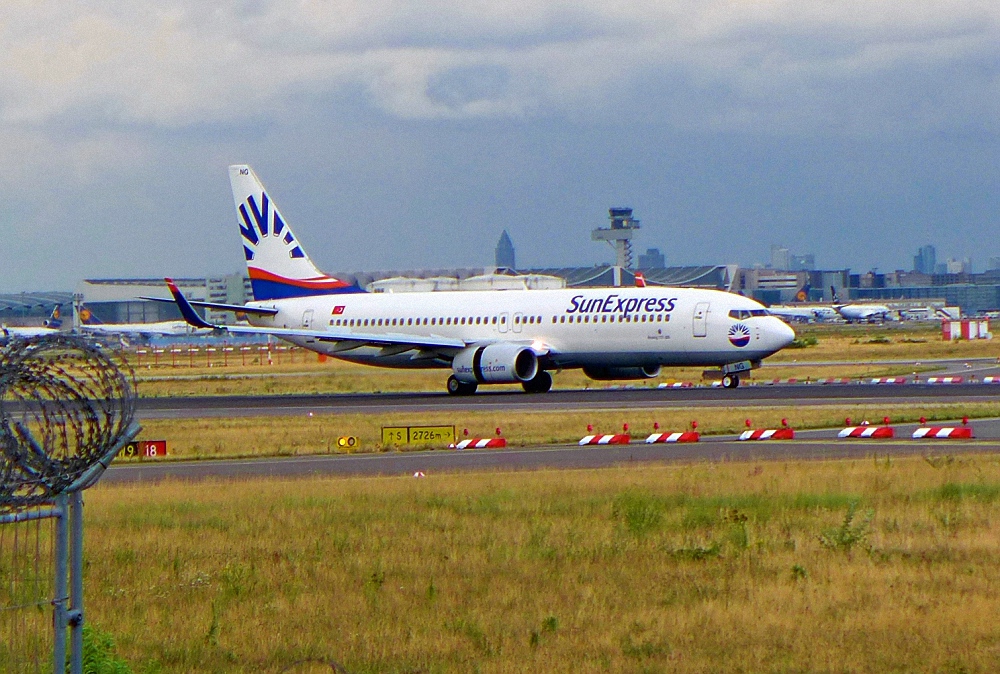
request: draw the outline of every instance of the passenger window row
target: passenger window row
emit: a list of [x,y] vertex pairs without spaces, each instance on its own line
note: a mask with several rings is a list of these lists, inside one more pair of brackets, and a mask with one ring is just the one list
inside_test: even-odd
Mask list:
[[[459,325],[506,325],[506,316],[478,317],[456,317],[372,319],[331,319],[329,325],[339,327],[381,327]],[[636,323],[669,322],[670,314],[643,314],[618,316],[605,314],[592,315],[585,315],[551,316],[551,323]],[[514,324],[541,324],[543,317],[514,315]],[[729,316],[734,317],[735,310]],[[759,315],[755,311],[753,315]]]

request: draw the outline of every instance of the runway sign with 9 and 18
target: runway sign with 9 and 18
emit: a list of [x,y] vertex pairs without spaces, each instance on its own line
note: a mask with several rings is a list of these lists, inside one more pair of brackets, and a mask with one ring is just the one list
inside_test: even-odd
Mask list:
[[167,454],[167,444],[166,440],[142,440],[129,442],[121,451],[121,456],[128,458],[154,458],[165,457]]

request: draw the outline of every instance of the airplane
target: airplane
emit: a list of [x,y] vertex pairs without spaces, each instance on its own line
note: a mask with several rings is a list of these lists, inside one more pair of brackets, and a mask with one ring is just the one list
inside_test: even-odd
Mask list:
[[858,322],[874,322],[872,321],[884,322],[888,320],[894,320],[893,311],[884,305],[870,304],[841,304],[836,292],[834,286],[830,286],[834,304],[833,309],[845,320],[849,323]]
[[789,322],[810,322],[831,320],[839,317],[839,313],[831,306],[814,304],[799,304],[807,300],[810,287],[807,283],[796,295],[795,302],[789,305],[772,305],[767,309],[771,314]]
[[43,327],[18,327],[14,326],[0,325],[0,339],[6,340],[12,338],[28,339],[56,334],[60,332],[60,328],[62,324],[61,313],[59,305],[55,305],[48,319],[44,320]]
[[[186,321],[195,327],[224,330],[234,334],[272,335],[299,346],[346,361],[395,368],[450,368],[446,391],[454,395],[472,395],[480,385],[519,383],[527,393],[544,393],[552,387],[552,372],[577,367],[594,380],[640,379],[657,377],[663,366],[716,366],[726,388],[738,387],[741,375],[793,341],[794,331],[752,299],[722,291],[673,287],[412,292],[403,294],[368,293],[358,286],[322,273],[310,259],[259,179],[247,164],[228,167],[238,224],[254,300],[240,306],[188,300],[170,279],[166,279],[172,298],[142,298],[176,303]],[[250,325],[215,326],[199,316],[194,306],[244,313]]]
[[119,323],[111,324],[101,322],[85,305],[81,304],[76,307],[79,320],[79,331],[86,333],[105,335],[140,337],[147,339],[154,336],[179,336],[195,334],[206,334],[212,331],[205,329],[193,328],[184,320],[175,320],[144,323]]

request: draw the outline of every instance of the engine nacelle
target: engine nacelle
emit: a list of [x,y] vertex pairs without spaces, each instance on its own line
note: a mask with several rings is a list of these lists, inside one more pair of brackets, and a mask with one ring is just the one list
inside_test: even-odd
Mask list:
[[659,376],[661,370],[661,366],[657,365],[655,366],[623,367],[610,366],[608,367],[584,367],[583,371],[585,375],[594,380],[623,380],[650,379]]
[[483,346],[466,348],[459,352],[453,360],[452,366],[455,377],[465,383],[517,383],[533,379],[538,371],[538,357],[530,347],[506,343],[496,343]]

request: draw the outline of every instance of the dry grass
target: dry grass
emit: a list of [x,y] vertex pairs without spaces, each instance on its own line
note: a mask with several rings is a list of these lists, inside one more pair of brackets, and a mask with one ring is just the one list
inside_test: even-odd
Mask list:
[[116,636],[120,652],[141,672],[305,671],[291,666],[304,659],[340,661],[350,672],[994,672],[1000,662],[1000,520],[1000,465],[993,456],[920,460],[649,466],[589,471],[437,475],[421,480],[390,478],[167,484],[151,487],[99,487],[87,493],[87,619]]
[[497,426],[512,445],[522,446],[576,442],[587,433],[587,425],[591,424],[596,432],[609,433],[620,432],[627,422],[634,437],[651,433],[655,421],[665,431],[686,430],[692,420],[698,421],[698,431],[709,434],[735,433],[744,430],[745,419],[750,418],[756,428],[776,428],[784,417],[795,428],[821,428],[838,426],[848,417],[857,422],[867,419],[875,423],[888,415],[893,422],[917,421],[921,416],[934,420],[1000,416],[1000,403],[937,404],[929,403],[918,405],[887,404],[883,406],[860,405],[717,408],[555,412],[499,411],[453,413],[445,412],[423,412],[419,414],[324,414],[274,417],[181,419],[144,421],[141,439],[166,439],[171,458],[195,459],[330,453],[338,451],[337,440],[339,436],[354,436],[360,439],[359,451],[379,451],[382,426],[421,425],[454,425],[460,440],[466,428],[471,437],[492,437]]

